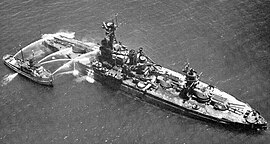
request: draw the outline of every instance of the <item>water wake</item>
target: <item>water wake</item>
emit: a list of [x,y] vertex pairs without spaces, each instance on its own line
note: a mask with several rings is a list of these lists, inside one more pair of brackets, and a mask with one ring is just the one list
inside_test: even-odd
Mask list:
[[9,74],[5,75],[2,81],[1,80],[1,85],[4,86],[6,85],[14,79],[18,74],[19,73],[12,73],[14,74]]

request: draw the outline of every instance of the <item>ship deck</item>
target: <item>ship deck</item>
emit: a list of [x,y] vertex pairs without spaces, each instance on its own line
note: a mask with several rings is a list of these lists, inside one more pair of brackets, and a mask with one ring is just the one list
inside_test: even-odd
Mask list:
[[[246,119],[245,115],[247,111],[252,111],[253,109],[247,104],[222,91],[215,87],[211,88],[211,99],[214,100],[221,101],[229,105],[228,109],[224,110],[216,109],[214,105],[209,102],[201,102],[197,100],[193,96],[192,94],[190,98],[184,98],[180,95],[181,87],[185,85],[186,80],[185,79],[186,76],[174,71],[168,69],[163,67],[162,66],[160,70],[159,68],[159,73],[163,73],[169,75],[178,79],[178,86],[180,89],[176,90],[176,89],[172,87],[170,88],[166,88],[162,87],[160,83],[141,80],[140,78],[136,77],[128,77],[122,79],[121,90],[129,93],[133,93],[140,95],[136,97],[139,97],[143,99],[151,99],[150,102],[155,104],[159,102],[159,105],[166,105],[180,111],[187,111],[198,117],[215,121],[222,123],[231,123],[243,125],[249,125]],[[108,78],[114,78],[119,80],[123,76],[121,72],[122,68],[118,66],[117,68],[113,68],[109,70],[102,74],[104,76]],[[209,85],[203,82],[199,81],[195,88],[202,90],[202,89],[206,89]],[[255,119],[251,117],[250,119]]]

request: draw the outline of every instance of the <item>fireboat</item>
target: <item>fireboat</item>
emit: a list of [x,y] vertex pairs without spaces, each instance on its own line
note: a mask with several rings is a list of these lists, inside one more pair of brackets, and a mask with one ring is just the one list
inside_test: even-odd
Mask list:
[[[11,69],[24,76],[37,83],[48,86],[53,86],[53,74],[42,66],[38,64],[34,63],[33,59],[29,59],[25,60],[22,55],[22,59],[19,59],[13,56],[13,55],[8,54],[3,57],[4,64],[10,68]],[[22,54],[22,51],[21,52]]]
[[226,125],[239,126],[245,128],[259,130],[263,130],[267,129],[267,121],[261,116],[259,112],[255,110],[248,104],[237,99],[231,95],[219,89],[200,80],[200,75],[187,63],[181,73],[166,68],[156,63],[144,53],[143,48],[139,48],[139,50],[129,49],[120,42],[116,40],[115,32],[118,27],[117,22],[111,21],[103,22],[102,27],[105,31],[105,37],[101,41],[100,48],[100,53],[93,62],[89,65],[89,69],[92,67],[95,80],[114,89],[116,89],[147,102],[170,110],[177,113],[181,113],[190,115],[199,119],[208,120]]

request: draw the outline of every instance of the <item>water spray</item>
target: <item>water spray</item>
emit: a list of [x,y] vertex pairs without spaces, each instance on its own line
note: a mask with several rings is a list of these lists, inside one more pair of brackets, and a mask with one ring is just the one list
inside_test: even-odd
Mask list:
[[18,74],[19,73],[12,73],[14,74],[9,74],[5,75],[1,82],[3,87],[5,85],[6,85],[12,81]]

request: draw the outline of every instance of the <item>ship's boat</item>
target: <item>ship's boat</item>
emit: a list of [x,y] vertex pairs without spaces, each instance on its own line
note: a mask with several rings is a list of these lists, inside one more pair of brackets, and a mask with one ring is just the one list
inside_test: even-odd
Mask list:
[[35,64],[33,64],[33,62],[31,59],[27,60],[19,59],[11,55],[8,54],[3,57],[4,64],[6,65],[13,70],[22,75],[40,84],[41,84],[49,86],[53,86],[53,75],[47,70],[42,66]]
[[231,95],[199,80],[200,75],[193,69],[186,65],[182,73],[176,72],[157,64],[143,52],[141,47],[137,53],[135,50],[129,50],[119,42],[116,40],[114,32],[118,26],[112,22],[104,22],[103,27],[105,30],[106,37],[101,41],[100,54],[91,65],[94,72],[94,79],[113,88],[117,89],[156,105],[167,108],[176,112],[184,113],[204,119],[219,122],[219,123],[255,129],[267,129],[267,122],[260,114],[249,105],[237,99]]
[[66,37],[62,35],[56,35],[50,38],[45,39],[42,43],[44,46],[49,48],[54,52],[56,52],[62,49],[68,48],[72,48],[73,53],[77,53],[82,54],[92,51],[92,47],[89,45],[87,45],[87,44],[75,39]]

